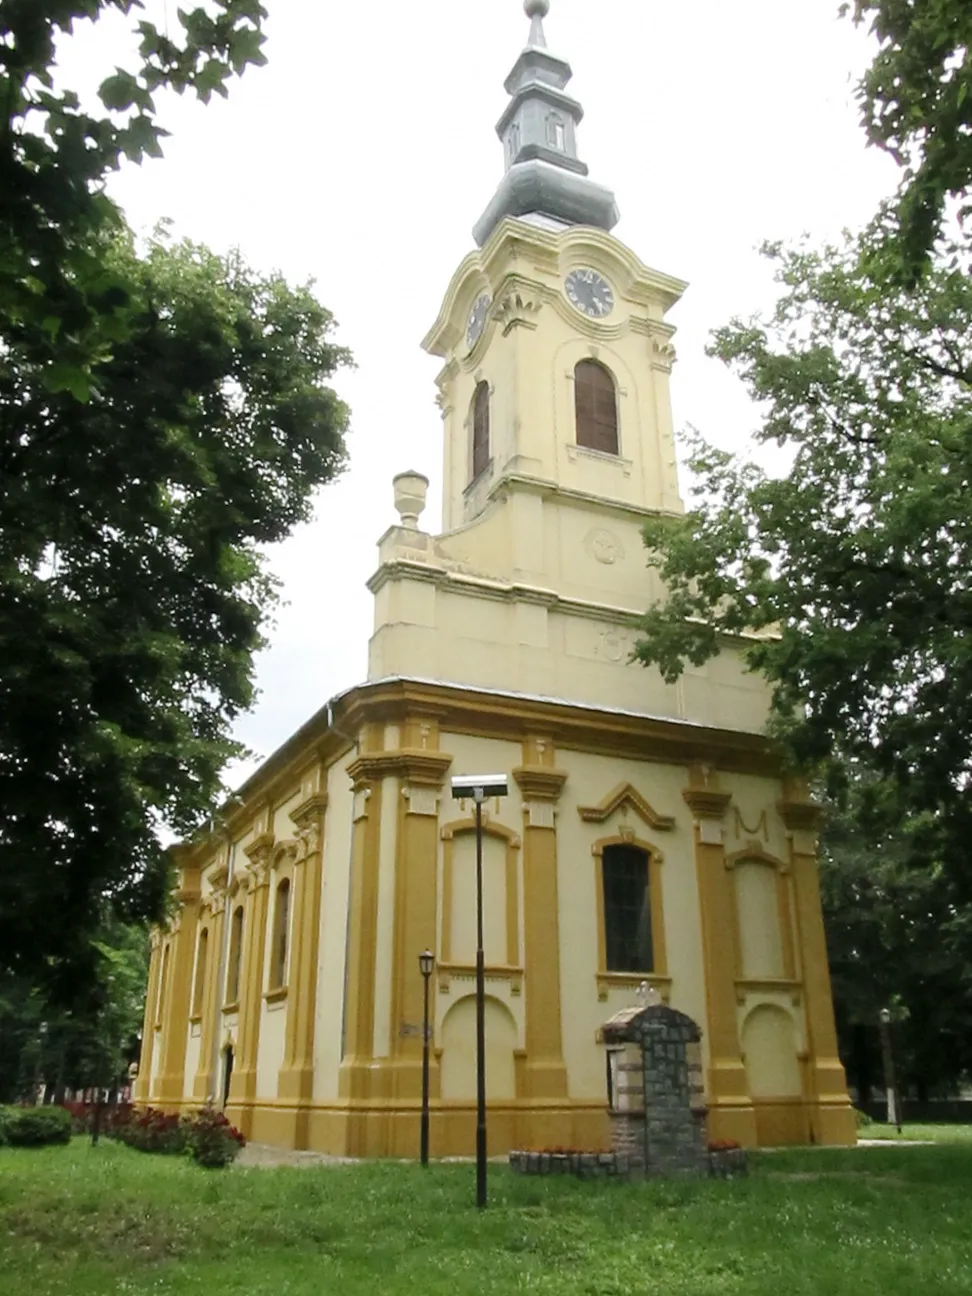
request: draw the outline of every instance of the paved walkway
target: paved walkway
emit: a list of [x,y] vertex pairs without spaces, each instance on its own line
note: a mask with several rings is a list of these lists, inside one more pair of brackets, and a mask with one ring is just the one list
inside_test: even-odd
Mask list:
[[[357,1164],[357,1158],[339,1157],[311,1151],[296,1151],[255,1143],[247,1143],[234,1165],[243,1168],[309,1167],[327,1165],[340,1165]],[[859,1139],[857,1145],[858,1149],[873,1148],[932,1146],[933,1142],[926,1140],[905,1140]],[[473,1158],[446,1158],[450,1162],[472,1162]],[[793,1149],[782,1147],[777,1149],[762,1149],[762,1151],[787,1151]],[[506,1162],[506,1157],[489,1158],[494,1162]],[[801,1150],[814,1150],[811,1146]]]
[[338,1157],[311,1151],[296,1151],[250,1142],[245,1146],[234,1164],[240,1168],[311,1167],[325,1165],[355,1164],[355,1159]]

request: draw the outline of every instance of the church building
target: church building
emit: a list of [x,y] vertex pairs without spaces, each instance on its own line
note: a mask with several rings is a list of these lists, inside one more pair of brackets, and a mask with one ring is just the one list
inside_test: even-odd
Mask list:
[[620,218],[612,191],[591,179],[577,151],[582,106],[568,91],[572,69],[546,46],[547,0],[525,0],[530,35],[505,84],[510,101],[498,124],[506,172],[474,229],[476,247],[457,268],[423,347],[443,362],[437,382],[443,429],[443,531],[422,528],[428,480],[411,471],[393,479],[397,522],[382,535],[370,587],[376,609],[367,680],[333,699],[277,750],[242,787],[216,830],[176,849],[179,912],[168,928],[155,932],[136,1101],[178,1111],[213,1099],[252,1140],[349,1156],[416,1156],[419,1144],[424,985],[418,955],[431,953],[431,1156],[473,1154],[476,1099],[476,890],[474,805],[451,797],[456,775],[506,774],[510,794],[486,804],[483,836],[486,1064],[490,1154],[555,1145],[594,1149],[610,1145],[603,1022],[653,992],[701,1026],[709,1137],[757,1145],[854,1143],[856,1129],[837,1046],[816,863],[819,811],[802,786],[786,781],[765,730],[769,694],[733,645],[674,685],[631,661],[640,616],[661,590],[645,564],[644,519],[681,513],[669,389],[675,354],[668,315],[687,285],[646,265],[611,232]]

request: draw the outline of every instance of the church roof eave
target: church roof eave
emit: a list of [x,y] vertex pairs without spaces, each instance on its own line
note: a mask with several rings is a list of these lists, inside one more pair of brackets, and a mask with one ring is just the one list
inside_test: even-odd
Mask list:
[[522,217],[534,213],[547,215],[569,225],[590,226],[609,232],[617,225],[620,215],[613,192],[585,177],[539,159],[515,163],[507,172],[486,209],[474,227],[473,234],[478,246],[483,247],[504,217]]
[[502,138],[523,102],[530,99],[540,99],[555,108],[560,108],[578,124],[583,120],[584,112],[582,105],[577,100],[555,87],[542,83],[530,83],[516,92],[497,123],[496,132]]

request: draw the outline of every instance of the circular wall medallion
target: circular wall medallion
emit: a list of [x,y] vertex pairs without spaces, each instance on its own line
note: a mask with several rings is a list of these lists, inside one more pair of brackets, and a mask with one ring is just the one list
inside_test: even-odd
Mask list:
[[611,532],[604,529],[597,529],[589,532],[584,541],[586,549],[595,560],[604,565],[612,565],[624,557],[624,549],[618,540]]

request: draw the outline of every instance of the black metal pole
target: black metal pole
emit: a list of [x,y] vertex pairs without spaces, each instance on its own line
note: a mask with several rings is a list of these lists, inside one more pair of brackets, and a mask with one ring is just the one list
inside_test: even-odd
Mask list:
[[424,984],[423,1045],[422,1080],[421,1143],[421,1164],[427,1167],[429,1159],[429,1050],[430,1046],[429,1033],[429,985],[430,977],[423,972]]
[[476,861],[477,919],[476,1002],[477,1051],[477,1128],[476,1149],[477,1171],[477,1207],[485,1208],[487,1200],[487,1151],[485,1061],[485,980],[483,914],[482,833],[482,791],[477,789],[476,810]]

